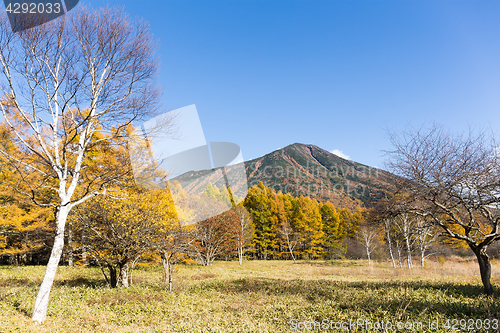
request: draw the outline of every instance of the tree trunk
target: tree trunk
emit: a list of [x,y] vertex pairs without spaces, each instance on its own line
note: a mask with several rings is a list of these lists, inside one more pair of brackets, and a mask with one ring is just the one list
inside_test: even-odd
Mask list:
[[37,324],[41,324],[45,321],[51,288],[52,287],[55,276],[64,247],[64,231],[65,225],[70,208],[64,205],[58,209],[56,220],[56,233],[50,257],[48,262],[43,280],[38,292],[32,316],[32,320]]
[[479,264],[481,277],[484,289],[484,293],[488,296],[492,296],[494,293],[493,288],[491,284],[491,264],[489,256],[486,254],[486,250],[483,246],[483,248],[477,248],[473,250],[476,255]]
[[169,281],[170,269],[169,265],[170,266],[167,254],[162,252],[161,254],[161,258],[164,271],[163,280],[163,281],[165,284]]
[[130,267],[128,263],[126,263],[120,268],[119,283],[124,287],[129,287],[129,271]]
[[243,248],[241,245],[238,249],[239,260],[239,264],[242,265],[243,257]]
[[129,273],[128,282],[129,280],[129,286],[132,286],[133,282],[133,270],[136,265],[140,259],[140,255],[139,257],[135,258],[131,264],[130,266]]
[[85,232],[83,229],[81,237],[82,243],[82,261],[84,266],[87,266],[87,255],[85,243]]
[[108,263],[108,267],[110,272],[110,284],[111,288],[116,288],[117,286],[118,281],[117,276],[117,271],[115,267],[109,264]]
[[403,267],[402,263],[401,254],[401,250],[400,246],[399,241],[396,240],[396,246],[398,254],[398,262],[401,269]]
[[390,235],[390,231],[387,225],[387,223],[385,226],[387,239],[388,243],[388,245],[391,261],[392,259],[393,268],[396,268],[396,265],[392,249],[392,244]]
[[421,267],[424,267],[425,265],[425,253],[426,249],[425,248],[421,248]]
[[412,256],[411,253],[412,253],[410,244],[409,237],[407,234],[405,237],[406,241],[407,253],[407,264],[409,269],[413,268],[412,260]]
[[173,270],[171,262],[168,269],[169,269],[168,279],[169,277],[168,281],[169,285],[169,291],[172,292],[173,288]]
[[290,249],[291,256],[293,260],[294,263],[296,263],[296,260],[294,254],[293,256],[293,251],[294,250]]
[[73,224],[69,223],[68,228],[68,265],[69,267],[73,267],[74,265],[73,260],[73,256],[72,231],[72,225]]
[[209,266],[209,255],[207,254],[202,254],[200,258],[201,258],[202,265],[206,267],[207,266]]
[[289,250],[294,263],[296,263],[296,261],[295,257],[293,253],[293,249],[290,245],[289,243]]
[[287,232],[286,236],[287,240],[287,244],[292,258],[294,263],[296,263],[295,256],[294,258],[293,251],[293,247],[291,245],[289,235]]

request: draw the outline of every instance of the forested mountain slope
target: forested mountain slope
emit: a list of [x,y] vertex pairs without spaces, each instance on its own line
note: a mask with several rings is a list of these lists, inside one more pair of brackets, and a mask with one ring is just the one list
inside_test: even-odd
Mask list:
[[[396,179],[391,173],[342,158],[314,145],[296,143],[277,150],[258,158],[245,162],[246,179],[250,188],[262,181],[266,186],[298,197],[302,195],[318,199],[331,201],[335,206],[353,208],[360,205],[370,207],[383,196],[384,191],[389,190],[393,187]],[[189,185],[189,190],[203,191],[202,184],[196,180],[204,171],[189,172],[177,178],[185,181],[190,179],[194,181]],[[224,178],[214,174],[210,179],[210,182],[220,188],[224,183]],[[245,177],[240,177],[234,186],[235,190],[244,185],[242,181]],[[228,174],[231,175],[231,167],[228,167]]]

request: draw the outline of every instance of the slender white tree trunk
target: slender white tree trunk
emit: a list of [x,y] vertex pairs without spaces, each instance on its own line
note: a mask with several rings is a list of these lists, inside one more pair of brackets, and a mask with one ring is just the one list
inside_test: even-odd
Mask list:
[[403,266],[401,256],[401,250],[400,246],[399,241],[396,240],[396,245],[398,256],[398,260],[400,268],[404,267]]
[[74,266],[73,259],[73,250],[72,235],[73,237],[72,230],[72,226],[71,222],[68,226],[68,265],[69,267],[73,267]]
[[390,256],[392,262],[393,268],[396,268],[395,258],[394,257],[392,249],[392,245],[390,241],[389,242],[388,244]]
[[388,245],[390,256],[390,257],[392,261],[393,268],[396,268],[396,265],[393,253],[392,247],[392,243],[390,235],[390,231],[388,223],[386,222],[385,226],[387,241],[388,241]]
[[243,255],[243,247],[241,243],[238,249],[239,263],[241,265],[242,265]]
[[407,260],[408,268],[413,268],[412,259],[412,254],[411,247],[409,239],[409,236],[406,237],[407,255]]
[[87,266],[87,255],[85,243],[85,232],[83,229],[81,237],[82,243],[82,261],[84,266]]
[[292,258],[294,263],[296,263],[296,261],[295,257],[293,253],[293,248],[295,248],[291,246],[291,242],[290,241],[288,233],[286,236],[287,238],[287,244]]
[[64,244],[64,231],[65,225],[70,208],[66,205],[62,205],[57,213],[56,222],[56,233],[53,246],[50,257],[41,286],[40,286],[35,303],[32,319],[35,323],[40,324],[45,321],[49,299],[51,289],[63,250]]
[[296,263],[296,261],[295,257],[293,253],[293,249],[289,244],[289,250],[294,263]]

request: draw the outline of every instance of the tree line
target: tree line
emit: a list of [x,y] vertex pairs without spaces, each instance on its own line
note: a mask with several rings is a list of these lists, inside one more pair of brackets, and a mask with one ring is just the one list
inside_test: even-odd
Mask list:
[[[364,216],[361,208],[353,213],[346,209],[337,209],[330,202],[322,203],[308,197],[295,198],[270,189],[260,183],[251,189],[241,204],[224,213],[192,225],[182,225],[191,212],[181,210],[174,205],[173,195],[190,196],[180,188],[173,194],[167,189],[146,190],[133,186],[113,189],[112,195],[95,197],[74,208],[69,215],[65,236],[64,256],[70,266],[94,264],[101,267],[108,283],[113,287],[130,285],[132,268],[139,262],[162,262],[165,269],[165,280],[171,282],[171,274],[175,264],[182,261],[194,261],[208,266],[217,258],[237,258],[241,264],[244,259],[298,259],[341,258],[345,252],[344,238],[355,235],[357,223]],[[0,254],[12,264],[33,263],[44,264],[47,259],[51,238],[55,228],[53,211],[23,200],[23,196],[4,189],[1,196],[4,204],[0,209],[2,216],[0,223]],[[212,205],[234,200],[231,190],[219,189],[209,183],[200,197]]]
[[[346,239],[356,241],[363,245],[370,264],[373,251],[377,246],[385,248],[394,266],[402,267],[405,261],[409,268],[413,267],[412,256],[419,254],[421,265],[430,254],[428,250],[437,240],[438,233],[435,227],[426,227],[423,218],[409,213],[386,217],[381,205],[370,210],[359,207],[353,212],[346,208],[336,207],[330,202],[321,202],[307,196],[295,197],[267,187],[260,183],[249,190],[245,199],[231,210],[192,225],[183,226],[183,222],[189,218],[190,212],[174,206],[174,195],[183,196],[194,202],[201,199],[213,205],[237,201],[231,189],[220,189],[209,183],[202,194],[194,200],[174,182],[175,192],[168,189],[145,190],[132,185],[127,187],[114,189],[112,195],[95,197],[77,207],[69,214],[65,237],[64,257],[68,265],[85,266],[91,264],[101,267],[106,280],[111,287],[131,285],[133,267],[138,263],[162,263],[165,270],[165,282],[172,285],[172,273],[179,262],[196,262],[203,265],[209,265],[216,259],[237,259],[241,265],[244,260],[258,259],[262,260],[335,259],[344,258],[347,250]],[[2,196],[4,204],[1,208],[0,235],[2,241],[0,253],[10,264],[35,263],[42,264],[47,260],[51,236],[54,231],[53,215],[51,211],[22,200],[23,197],[4,191]]]

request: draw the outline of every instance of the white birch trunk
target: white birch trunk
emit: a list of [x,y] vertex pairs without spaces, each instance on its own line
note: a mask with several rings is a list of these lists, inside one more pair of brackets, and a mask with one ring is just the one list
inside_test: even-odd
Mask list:
[[69,267],[73,267],[74,265],[73,249],[72,238],[73,234],[72,233],[72,225],[71,222],[68,226],[68,265]]
[[392,261],[393,268],[396,268],[396,265],[392,249],[392,243],[390,235],[390,227],[387,221],[385,223],[385,227],[388,244],[389,251],[390,257]]
[[86,231],[82,230],[82,237],[81,235],[82,243],[82,261],[84,266],[87,266],[87,253],[85,243],[85,232]]
[[168,278],[169,288],[169,292],[172,292],[173,288],[173,270],[172,265],[170,262],[169,269],[169,274]]
[[398,256],[398,260],[400,268],[404,267],[403,266],[401,256],[401,250],[400,246],[399,241],[396,240],[396,245]]
[[293,253],[293,249],[295,246],[292,247],[291,244],[288,233],[286,236],[287,238],[287,244],[289,248],[290,253],[294,263],[296,263],[295,257]]
[[238,249],[239,260],[239,264],[242,265],[243,257],[243,248],[240,244],[240,247]]
[[35,303],[32,319],[35,323],[40,324],[45,321],[51,288],[53,284],[55,276],[63,250],[64,244],[64,231],[65,225],[70,208],[64,204],[60,208],[57,214],[56,226],[56,234],[51,254],[42,283],[39,289]]
[[412,260],[412,256],[411,253],[412,253],[410,244],[409,237],[406,237],[407,255],[407,260],[408,268],[413,268]]

